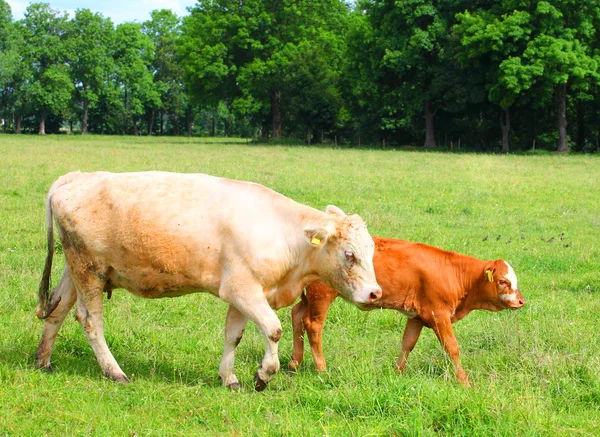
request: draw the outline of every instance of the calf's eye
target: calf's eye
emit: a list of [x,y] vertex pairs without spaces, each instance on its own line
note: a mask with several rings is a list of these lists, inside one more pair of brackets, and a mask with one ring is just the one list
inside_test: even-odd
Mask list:
[[353,253],[353,252],[346,250],[344,253],[347,260],[351,261],[351,262],[355,261],[355,257]]

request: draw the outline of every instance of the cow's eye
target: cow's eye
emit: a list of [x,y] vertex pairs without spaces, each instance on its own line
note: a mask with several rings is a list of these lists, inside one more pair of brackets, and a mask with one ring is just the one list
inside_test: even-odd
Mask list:
[[353,252],[346,250],[344,254],[345,254],[346,259],[352,262],[356,261],[355,260],[355,257],[353,253]]
[[499,285],[503,286],[508,285],[507,281],[503,280],[500,280],[498,281]]

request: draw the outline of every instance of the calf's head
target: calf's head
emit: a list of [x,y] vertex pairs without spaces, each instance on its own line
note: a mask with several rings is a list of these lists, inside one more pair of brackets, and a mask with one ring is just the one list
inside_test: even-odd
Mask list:
[[308,241],[317,252],[313,260],[313,268],[324,283],[340,292],[343,297],[355,303],[372,303],[381,297],[381,289],[376,280],[373,265],[374,243],[363,220],[357,215],[346,216],[342,210],[330,204],[325,211],[328,215],[324,221],[307,225],[304,229],[304,234]]
[[519,309],[526,303],[518,289],[518,284],[516,275],[512,267],[505,260],[498,260],[491,263],[486,269],[484,274],[487,281],[491,283],[485,288],[489,291],[487,296],[490,302],[494,307],[493,310],[512,309]]

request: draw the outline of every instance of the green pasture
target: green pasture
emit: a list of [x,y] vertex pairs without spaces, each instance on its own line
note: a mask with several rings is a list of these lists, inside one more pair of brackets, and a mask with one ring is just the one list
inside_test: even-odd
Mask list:
[[[231,139],[0,136],[0,436],[438,436],[600,436],[600,156],[451,154],[436,152],[258,145]],[[242,386],[238,393],[222,388],[217,374],[222,350],[226,304],[205,294],[149,302],[117,289],[105,304],[105,332],[111,350],[133,382],[124,386],[105,380],[78,323],[70,316],[59,335],[53,357],[54,374],[34,370],[34,355],[43,325],[34,315],[37,289],[46,253],[44,198],[55,178],[72,170],[101,170],[117,171],[160,170],[207,173],[262,183],[300,202],[322,209],[330,202],[363,217],[374,235],[419,241],[485,259],[505,258],[515,268],[527,305],[517,312],[475,312],[454,326],[472,388],[466,389],[456,383],[451,365],[430,329],[424,331],[410,359],[404,377],[394,371],[406,318],[393,311],[362,312],[341,300],[332,306],[323,337],[329,371],[322,375],[314,372],[310,352],[296,375],[286,372],[292,348],[290,308],[278,311],[285,331],[279,345],[282,369],[263,393],[255,393],[252,379],[265,348],[257,329],[250,324],[236,354],[236,371]],[[64,261],[56,255],[53,270],[53,284],[57,283]]]

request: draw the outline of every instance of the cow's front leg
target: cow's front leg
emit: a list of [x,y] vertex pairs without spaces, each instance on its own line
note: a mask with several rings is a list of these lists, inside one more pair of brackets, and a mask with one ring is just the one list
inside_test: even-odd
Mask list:
[[234,306],[242,313],[256,324],[264,338],[266,349],[265,355],[259,368],[255,375],[255,388],[258,392],[264,390],[275,373],[279,370],[280,366],[278,355],[278,343],[282,334],[281,324],[275,313],[269,304],[263,292],[262,287],[249,288],[245,293],[229,293],[228,290],[220,290],[220,296]]
[[408,357],[410,353],[414,348],[418,340],[423,327],[423,325],[419,320],[413,319],[408,319],[404,332],[402,342],[402,348],[401,353],[396,366],[396,370],[402,373],[404,372]]
[[229,305],[226,319],[225,334],[224,349],[219,371],[219,375],[221,378],[224,386],[231,388],[233,390],[239,389],[239,382],[234,372],[234,368],[235,350],[242,338],[244,330],[247,324],[248,318],[236,308],[232,305]]
[[464,385],[468,387],[470,386],[466,373],[462,367],[459,356],[460,354],[458,343],[454,335],[451,324],[451,319],[449,314],[436,314],[432,312],[431,323],[429,324],[434,330],[438,339],[449,356],[453,363],[457,379]]

